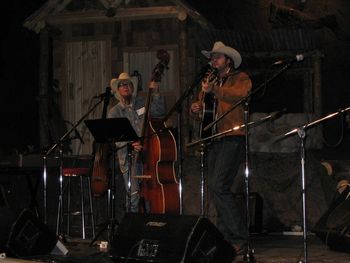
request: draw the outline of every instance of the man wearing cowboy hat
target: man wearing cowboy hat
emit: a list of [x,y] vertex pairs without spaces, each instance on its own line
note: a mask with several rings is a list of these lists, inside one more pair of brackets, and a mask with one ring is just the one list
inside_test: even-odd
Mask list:
[[[114,94],[118,101],[118,102],[115,106],[111,108],[108,114],[108,118],[113,118],[126,117],[130,121],[138,136],[141,136],[141,132],[143,123],[143,119],[145,115],[145,98],[143,97],[137,96],[137,86],[138,82],[136,77],[130,77],[128,73],[124,72],[117,77],[119,78],[111,80],[111,87]],[[158,92],[158,84],[152,81],[148,87],[153,89],[152,95],[152,100],[149,113],[150,113],[151,117],[161,117],[165,115],[165,104],[164,97],[160,96]],[[126,189],[128,189],[128,179],[129,165],[127,155],[128,157],[128,150],[125,142],[117,142],[116,146],[118,150],[117,155],[120,169],[124,179]],[[138,212],[139,195],[138,192],[138,180],[135,178],[131,178],[131,212]],[[133,151],[141,151],[142,147],[139,141],[137,141],[132,143]]]
[[[226,240],[231,243],[238,253],[244,252],[246,242],[248,235],[243,216],[243,214],[235,204],[234,197],[230,190],[244,156],[244,131],[240,130],[235,130],[216,139],[206,148],[207,152],[206,160],[208,164],[208,186],[212,199],[217,211],[218,217],[217,225],[219,230],[223,233]],[[212,67],[217,70],[217,78],[213,81],[204,79],[201,84],[202,89],[200,93],[213,93],[216,99],[216,116],[219,117],[232,107],[232,105],[243,97],[247,95],[252,85],[250,78],[246,73],[238,70],[242,60],[240,53],[232,47],[227,46],[220,41],[214,43],[213,47],[211,51],[202,51],[202,54],[209,59]],[[221,120],[216,125],[216,132],[222,132],[243,124],[244,112],[243,107],[239,106],[229,113]],[[197,101],[191,104],[191,114],[194,115],[201,113],[203,107],[201,102]]]

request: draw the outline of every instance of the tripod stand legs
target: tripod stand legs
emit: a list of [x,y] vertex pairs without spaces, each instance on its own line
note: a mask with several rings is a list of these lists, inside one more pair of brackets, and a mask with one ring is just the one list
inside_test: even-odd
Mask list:
[[255,263],[256,261],[254,257],[254,252],[250,245],[250,242],[248,242],[246,253],[244,254],[243,261],[241,262],[246,263]]
[[246,220],[247,240],[247,248],[242,262],[245,263],[255,263],[256,261],[254,257],[254,251],[251,246],[250,231],[249,232],[250,224],[250,206],[249,201],[250,191],[249,176],[249,172],[248,157],[246,153],[245,175],[246,197]]
[[114,212],[114,207],[115,201],[114,203],[115,195],[112,190],[113,189],[108,189],[107,196],[107,203],[108,213],[109,219],[105,222],[101,224],[101,228],[98,232],[94,238],[90,243],[89,246],[92,246],[102,234],[104,232],[107,230],[107,240],[110,241],[112,240],[115,228],[120,223],[115,219]]
[[[90,242],[89,246],[92,246],[100,236],[107,228],[108,230],[108,241],[111,241],[114,233],[115,225],[119,223],[117,221],[115,218],[115,206],[116,190],[116,186],[115,182],[116,178],[116,165],[115,161],[116,155],[116,151],[115,147],[113,147],[112,154],[113,165],[112,174],[110,177],[109,184],[109,188],[107,192],[107,198],[108,218],[109,218],[106,222],[101,225],[103,225],[102,229],[98,232],[94,239]],[[115,143],[112,144],[115,145]]]
[[109,219],[109,220],[103,223],[102,226],[102,227],[96,235],[94,239],[91,241],[89,245],[90,247],[93,246],[93,245],[102,234],[104,232],[107,230],[108,232],[108,238],[107,236],[108,241],[110,241],[112,240],[115,228],[115,226],[119,224],[120,223],[116,220],[114,218],[113,222],[112,219]]

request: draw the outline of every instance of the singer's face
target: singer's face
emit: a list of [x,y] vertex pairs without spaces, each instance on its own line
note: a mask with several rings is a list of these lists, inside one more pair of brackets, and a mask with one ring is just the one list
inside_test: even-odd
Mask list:
[[218,69],[219,72],[225,70],[226,68],[229,64],[229,60],[226,58],[224,54],[218,53],[212,53],[210,59],[211,57],[211,61],[212,67]]
[[132,95],[133,91],[133,87],[131,82],[129,81],[121,81],[118,86],[118,91],[121,97],[126,98],[130,98]]

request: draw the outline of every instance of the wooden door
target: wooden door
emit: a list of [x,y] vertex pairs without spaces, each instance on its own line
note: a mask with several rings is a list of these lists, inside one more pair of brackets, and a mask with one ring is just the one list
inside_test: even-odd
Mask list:
[[[111,40],[99,40],[95,41],[88,41],[68,42],[65,47],[65,84],[62,93],[62,111],[64,118],[68,124],[67,129],[71,128],[69,122],[73,124],[77,122],[98,100],[92,98],[96,95],[104,92],[109,83],[111,76],[111,55],[110,57],[111,44]],[[92,154],[92,145],[93,139],[83,122],[78,128],[79,133],[81,134],[85,143],[81,144],[79,140],[72,140],[72,146],[73,154]],[[102,102],[86,119],[93,119],[101,117],[103,104]]]

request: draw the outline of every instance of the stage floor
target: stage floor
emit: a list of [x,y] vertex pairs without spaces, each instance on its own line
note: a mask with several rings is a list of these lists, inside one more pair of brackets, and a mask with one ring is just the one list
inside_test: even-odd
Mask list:
[[[297,263],[301,260],[304,253],[302,236],[287,236],[280,234],[269,234],[267,235],[252,236],[252,246],[255,251],[254,256],[257,263],[261,262],[262,263]],[[74,263],[82,262],[87,263],[99,262],[112,263],[113,261],[107,252],[101,252],[96,244],[90,248],[89,244],[89,240],[73,240],[66,243],[65,245],[69,251],[66,256],[58,256],[48,255],[33,259],[41,262]],[[307,245],[308,249],[308,262],[313,263],[329,263],[333,262],[342,263],[350,263],[350,253],[342,253],[330,250],[325,245],[319,238],[313,235],[310,235]],[[244,258],[241,256],[237,256],[235,262],[240,262]],[[0,259],[0,263],[5,262]],[[13,262],[21,262],[19,261],[10,261]]]

